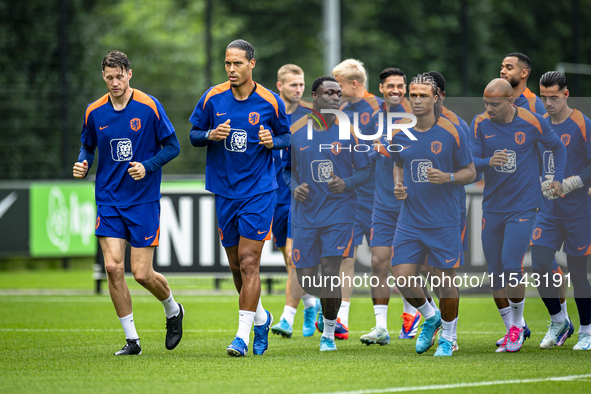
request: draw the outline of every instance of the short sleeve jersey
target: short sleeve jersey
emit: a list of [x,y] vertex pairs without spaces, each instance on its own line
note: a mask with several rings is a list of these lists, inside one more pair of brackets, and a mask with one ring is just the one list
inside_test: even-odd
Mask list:
[[[544,116],[547,121],[566,147],[567,153],[567,161],[564,174],[565,178],[579,174],[588,166],[591,159],[591,142],[588,133],[591,132],[591,120],[580,111],[575,109],[569,118],[559,124],[551,124],[548,115]],[[542,198],[543,203],[541,209],[543,214],[556,219],[572,219],[587,216],[591,214],[591,198],[587,193],[587,188],[585,187],[573,191],[561,198],[550,200]],[[555,175],[554,157],[551,150],[545,150],[543,153],[543,175]]]
[[542,203],[542,195],[540,185],[537,142],[539,142],[548,149],[560,140],[542,116],[517,106],[517,116],[509,123],[493,123],[485,112],[474,118],[471,125],[471,148],[473,156],[480,159],[490,157],[495,153],[507,149],[508,161],[507,165],[488,168],[484,172],[485,184],[483,192],[483,211],[492,212],[513,212],[520,210],[539,208]]
[[[355,115],[356,113],[359,131],[365,135],[371,135],[375,133],[373,123],[371,120],[372,115],[375,111],[380,109],[381,104],[383,100],[368,92],[367,91],[362,99],[356,103],[344,102],[340,109],[349,117],[352,126],[354,125]],[[375,186],[375,177],[373,169],[371,177],[364,185],[357,189],[358,199],[364,202],[373,203]]]
[[428,179],[428,168],[434,168],[447,173],[457,172],[462,167],[469,165],[473,161],[468,146],[467,138],[461,129],[445,118],[440,117],[437,123],[432,128],[425,132],[418,132],[412,128],[408,129],[418,140],[412,141],[403,132],[398,132],[393,136],[392,143],[402,147],[400,151],[392,155],[397,163],[402,163],[404,168],[404,185],[407,189],[407,197],[403,202],[399,218],[400,223],[420,228],[432,228],[460,226],[460,191],[456,184],[446,183],[438,185],[430,183]]
[[515,106],[524,108],[528,110],[533,113],[538,113],[536,114],[543,115],[547,113],[547,112],[540,98],[532,92],[527,87],[524,92],[519,97],[515,99],[514,104]]
[[289,133],[289,125],[285,110],[285,105],[278,95],[257,84],[252,94],[246,100],[237,100],[232,93],[230,81],[211,88],[200,99],[190,118],[192,125],[201,130],[211,130],[230,119],[230,135],[224,140],[210,142],[207,147],[206,168],[206,189],[217,195],[232,199],[249,197],[278,189],[272,151],[259,143],[260,125],[275,135]]
[[332,180],[331,172],[343,179],[352,176],[355,170],[371,164],[367,152],[358,152],[353,148],[358,142],[352,131],[349,139],[339,140],[339,126],[337,122],[325,131],[319,131],[313,130],[312,139],[308,140],[308,118],[307,116],[292,124],[292,136],[291,153],[284,162],[285,167],[296,173],[300,184],[305,183],[309,185],[309,196],[304,202],[292,202],[292,215],[293,224],[299,227],[310,228],[317,228],[342,223],[353,223],[355,219],[355,213],[357,202],[357,196],[355,190],[345,191],[339,194],[334,194],[329,190],[328,183]]
[[95,185],[95,197],[97,205],[126,206],[158,201],[160,197],[161,169],[147,174],[143,179],[136,181],[129,175],[130,162],[142,162],[154,157],[161,149],[161,141],[174,133],[174,129],[161,104],[157,99],[134,88],[131,100],[124,109],[117,111],[110,105],[108,93],[87,107],[80,141],[85,145],[98,148],[99,156]]
[[[378,148],[378,153],[375,165],[375,179],[374,208],[395,212],[399,212],[402,205],[402,200],[397,200],[394,195],[393,168],[394,164],[389,144],[384,137],[381,138],[382,146]],[[387,114],[385,106],[386,104],[382,102],[380,110],[374,112],[372,119],[372,123],[374,126],[374,133],[379,130],[380,113],[382,113],[382,127],[383,133],[387,133]],[[410,105],[405,98],[402,103],[395,107],[390,109],[389,113],[398,112],[412,113]]]

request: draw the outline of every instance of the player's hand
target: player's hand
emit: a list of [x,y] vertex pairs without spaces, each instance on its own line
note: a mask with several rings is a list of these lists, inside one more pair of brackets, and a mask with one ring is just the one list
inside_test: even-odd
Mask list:
[[216,141],[225,140],[229,135],[231,130],[230,123],[230,118],[223,123],[218,125],[215,129],[210,132],[209,136],[209,140]]
[[490,167],[503,166],[508,163],[508,160],[507,149],[502,150],[504,151],[496,152],[494,153],[489,162]]
[[404,187],[403,183],[397,182],[394,188],[394,194],[397,200],[403,200],[407,198],[407,192],[406,194],[407,187]]
[[293,193],[294,197],[297,201],[302,202],[306,200],[309,194],[309,185],[305,183],[303,183],[296,187]]
[[140,180],[145,177],[146,173],[145,167],[140,163],[136,162],[130,162],[131,169],[130,167],[127,172],[131,175],[134,180]]
[[328,186],[331,193],[336,194],[340,194],[344,192],[345,190],[345,183],[342,178],[340,178],[333,173],[331,170],[331,174],[332,180],[328,182]]
[[373,141],[373,150],[378,151],[379,151],[379,148],[382,144],[381,140],[378,138]]
[[268,130],[264,129],[263,125],[260,125],[259,135],[260,145],[265,145],[268,149],[272,149],[274,145],[273,142],[273,138],[271,132]]
[[588,190],[588,195],[591,196],[591,186]]
[[73,169],[73,176],[78,179],[81,179],[85,177],[88,171],[88,163],[85,159],[82,163],[78,162],[75,163]]
[[451,182],[451,178],[449,173],[445,173],[441,171],[438,169],[433,168],[429,168],[427,169],[428,175],[428,179],[430,183],[435,184],[441,184],[449,182]]
[[552,197],[554,198],[563,197],[565,193],[563,191],[563,184],[557,181],[552,181],[552,184],[551,182],[550,187],[552,191]]

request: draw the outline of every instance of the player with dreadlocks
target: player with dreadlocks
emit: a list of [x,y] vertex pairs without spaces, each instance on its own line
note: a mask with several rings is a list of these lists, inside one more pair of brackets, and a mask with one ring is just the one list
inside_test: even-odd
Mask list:
[[[443,325],[443,331],[435,356],[452,356],[453,328],[458,311],[458,290],[453,284],[456,269],[463,264],[463,259],[460,226],[460,192],[457,186],[472,182],[476,175],[466,136],[460,128],[441,115],[442,105],[434,79],[429,74],[421,74],[411,80],[409,87],[409,99],[412,110],[417,119],[415,127],[407,129],[417,138],[413,141],[403,133],[394,134],[392,143],[400,146],[400,151],[392,154],[396,163],[394,167],[395,197],[403,201],[393,242],[394,254],[392,260],[393,272],[400,290],[409,303],[419,310],[426,320],[416,343],[416,351],[420,354],[430,349],[435,331]],[[433,308],[425,297],[418,278],[420,269],[427,256],[429,265],[434,266],[435,274],[440,280],[440,312]]]

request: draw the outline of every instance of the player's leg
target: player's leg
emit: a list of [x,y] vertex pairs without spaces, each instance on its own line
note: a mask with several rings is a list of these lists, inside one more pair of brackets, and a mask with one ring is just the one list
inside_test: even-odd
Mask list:
[[481,240],[489,274],[491,277],[491,291],[496,306],[505,326],[505,335],[495,343],[502,348],[497,350],[504,351],[504,345],[508,338],[509,331],[511,327],[511,310],[506,289],[506,283],[503,272],[502,256],[505,226],[505,215],[487,212],[483,212]]
[[505,228],[502,259],[505,276],[508,279],[507,288],[511,310],[511,326],[506,347],[507,352],[515,352],[520,350],[525,340],[529,336],[526,330],[526,326],[523,315],[525,300],[525,285],[522,281],[524,269],[523,266],[523,259],[528,248],[532,235],[535,223],[536,210],[534,209],[515,213],[507,220]]
[[[566,230],[566,236],[564,250],[567,255],[567,262],[569,273],[568,278],[574,288],[574,295],[579,315],[580,324],[577,344],[573,348],[573,350],[591,350],[591,285],[589,282],[587,274],[587,264],[588,258],[591,253],[591,247],[587,246],[591,237],[591,215],[590,217],[580,218],[576,220],[563,220],[562,222]],[[568,334],[558,340],[563,343],[571,335]],[[563,276],[564,283],[567,277]]]
[[351,297],[353,290],[353,280],[355,275],[354,266],[357,254],[358,246],[355,246],[353,250],[353,256],[344,258],[342,262],[340,272],[341,278],[345,278],[342,282],[342,292],[343,296],[337,319],[337,338],[345,340],[348,339],[349,333],[349,314]]
[[436,268],[435,273],[440,279],[441,283],[440,290],[440,305],[442,329],[438,347],[434,356],[451,356],[454,350],[453,346],[454,336],[454,328],[457,321],[459,305],[459,292],[453,281],[456,275],[456,271],[454,268],[448,269],[442,269]]
[[99,239],[104,258],[106,272],[109,291],[110,296],[123,329],[126,337],[126,345],[114,355],[128,355],[141,354],[139,339],[135,326],[133,316],[131,296],[125,280],[124,271],[124,267],[125,249],[127,241],[125,239],[105,237],[102,235]]
[[320,345],[320,351],[332,351],[337,350],[336,345],[334,341],[336,337],[337,319],[342,299],[341,286],[333,286],[333,278],[338,278],[341,271],[341,263],[344,258],[340,255],[335,256],[325,256],[320,259],[322,270],[322,274],[323,282],[328,285],[323,286],[321,294],[321,303],[323,314],[323,319],[324,325]]
[[591,285],[589,282],[587,274],[587,261],[588,255],[578,256],[567,255],[567,262],[571,280],[574,288],[574,294],[580,321],[580,325],[578,335],[578,341],[572,350],[591,350]]
[[360,341],[366,345],[375,344],[386,345],[390,343],[390,338],[387,326],[387,315],[390,292],[390,288],[387,282],[389,276],[391,256],[392,250],[391,246],[373,246],[371,249],[372,258],[371,263],[372,277],[378,278],[376,284],[371,286],[372,300],[376,322],[375,326],[370,333],[361,336]]

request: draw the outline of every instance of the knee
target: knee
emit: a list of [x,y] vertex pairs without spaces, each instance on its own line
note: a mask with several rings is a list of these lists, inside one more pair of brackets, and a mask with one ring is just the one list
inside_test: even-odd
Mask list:
[[258,274],[259,270],[258,264],[258,260],[254,256],[250,255],[244,255],[240,260],[240,265],[239,269],[241,274],[244,276],[250,276]]
[[137,283],[144,287],[149,284],[153,276],[150,272],[140,271],[136,271],[138,272],[133,272],[134,278]]
[[111,261],[105,261],[105,267],[106,273],[110,276],[116,276],[123,275],[124,273],[124,266],[123,262],[117,263],[119,262]]
[[374,256],[371,261],[371,265],[372,275],[376,276],[377,277],[384,277],[388,275],[388,271],[389,267],[388,261],[382,261],[378,258]]

